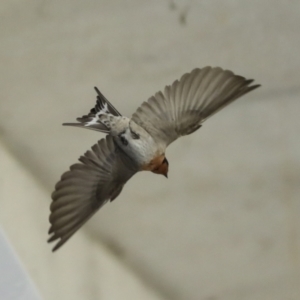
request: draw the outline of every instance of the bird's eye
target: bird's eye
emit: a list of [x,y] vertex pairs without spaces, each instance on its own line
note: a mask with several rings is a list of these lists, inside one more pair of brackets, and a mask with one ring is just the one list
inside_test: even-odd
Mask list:
[[133,139],[139,139],[140,138],[139,134],[135,133],[136,132],[131,131],[131,135]]

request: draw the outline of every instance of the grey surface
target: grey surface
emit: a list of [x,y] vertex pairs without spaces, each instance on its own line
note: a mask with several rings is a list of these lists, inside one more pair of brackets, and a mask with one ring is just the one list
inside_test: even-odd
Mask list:
[[0,298],[4,300],[41,300],[31,280],[26,272],[9,242],[6,237],[1,227],[0,228]]
[[[1,134],[12,150],[51,191],[62,172],[103,135],[74,128],[63,128],[60,124],[87,113],[94,103],[95,94],[92,88],[96,84],[121,113],[130,116],[141,102],[194,67],[210,65],[231,69],[244,76],[256,79],[263,87],[240,100],[212,118],[194,135],[184,138],[172,145],[167,154],[170,165],[169,180],[145,173],[133,178],[116,201],[104,207],[87,227],[94,236],[102,238],[145,279],[169,299],[250,299],[299,299],[300,265],[299,250],[299,190],[300,168],[299,120],[300,36],[300,2],[295,0],[287,2],[266,0],[258,1],[133,1],[75,1],[71,2],[49,1],[5,2],[1,7],[1,37],[0,124]],[[72,239],[63,250],[72,251]]]
[[[134,177],[122,196],[127,200],[107,206],[91,223],[92,229],[96,232],[102,231],[108,239],[112,239],[125,250],[124,256],[163,289],[168,288],[167,292],[171,299],[178,299],[190,295],[188,299],[197,299],[199,294],[204,298],[210,296],[234,298],[235,292],[242,286],[249,291],[253,289],[251,297],[241,299],[256,299],[266,282],[272,281],[276,286],[281,284],[281,277],[292,276],[299,273],[299,218],[300,141],[294,138],[300,130],[300,125],[295,123],[300,108],[300,104],[294,105],[298,98],[286,97],[283,102],[276,98],[259,103],[248,103],[232,106],[208,123],[194,136],[186,137],[173,145],[167,155],[171,167],[168,180],[146,174]],[[269,299],[282,299],[277,292]],[[195,294],[191,296],[191,289]]]
[[[136,274],[132,271],[100,242],[89,237],[84,230],[78,232],[72,242],[72,249],[67,251],[60,251],[54,254],[46,241],[47,231],[49,227],[48,217],[49,213],[49,192],[42,187],[38,179],[33,177],[23,165],[10,153],[0,138],[0,167],[6,172],[0,172],[0,219],[1,225],[5,232],[19,259],[37,288],[44,300],[54,300],[58,299],[69,300],[80,300],[84,299],[91,300],[159,300],[163,299],[153,289]],[[18,281],[7,276],[9,272],[2,267],[0,271],[6,271],[4,281],[18,285]],[[6,258],[3,253],[0,258],[0,265],[7,264],[14,265],[2,260]],[[10,291],[12,295],[16,295],[17,290],[15,285]],[[0,300],[9,300],[4,298],[0,295]],[[0,286],[6,282],[0,280]],[[23,299],[19,296],[18,300]]]

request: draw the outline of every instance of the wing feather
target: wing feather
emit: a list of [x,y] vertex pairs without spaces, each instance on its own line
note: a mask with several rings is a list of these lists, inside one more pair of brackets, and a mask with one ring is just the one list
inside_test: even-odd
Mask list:
[[65,172],[61,177],[61,180],[56,184],[55,189],[52,195],[52,202],[50,207],[51,213],[49,219],[51,226],[48,233],[52,235],[47,242],[59,240],[53,249],[53,251],[57,250],[61,246],[103,205],[109,200],[114,200],[120,193],[124,185],[138,170],[130,159],[115,145],[111,136],[107,136],[106,139],[102,139],[96,144],[79,159],[81,163],[77,163],[71,166],[69,171]]
[[206,67],[202,69],[194,69],[191,73],[187,73],[182,76],[180,80],[174,81],[172,85],[165,87],[164,92],[158,92],[141,105],[133,115],[132,120],[136,123],[141,126],[162,146],[166,147],[179,137],[192,133],[198,129],[206,119],[224,107],[243,95],[259,87],[261,85],[251,85],[254,80],[248,80],[241,76],[236,75],[231,71],[218,68]]

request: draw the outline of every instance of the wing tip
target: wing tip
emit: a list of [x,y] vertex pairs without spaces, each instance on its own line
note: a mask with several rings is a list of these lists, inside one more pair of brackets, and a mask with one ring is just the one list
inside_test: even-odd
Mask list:
[[[61,247],[63,243],[61,239],[52,249],[51,251],[54,253],[55,252]],[[51,243],[52,242],[52,240],[51,242],[49,238],[47,241],[49,243]]]
[[63,237],[56,235],[58,234],[53,233],[53,235],[48,238],[47,243],[51,243],[57,240],[58,240],[52,249],[52,252],[54,252],[58,250],[70,237],[71,236],[67,237]]
[[[252,91],[262,86],[261,84],[257,84],[253,85],[248,85],[247,93],[248,92]],[[253,79],[252,83],[254,81]]]

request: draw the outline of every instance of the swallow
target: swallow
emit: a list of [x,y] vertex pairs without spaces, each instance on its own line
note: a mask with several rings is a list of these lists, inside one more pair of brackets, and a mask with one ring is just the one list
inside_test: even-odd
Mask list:
[[49,231],[50,237],[48,242],[56,241],[53,251],[59,248],[108,201],[112,201],[118,197],[127,181],[139,171],[148,171],[168,177],[169,163],[166,157],[166,148],[179,137],[191,134],[199,129],[205,120],[235,100],[260,86],[252,84],[254,80],[248,80],[241,76],[236,75],[231,71],[216,67],[204,67],[185,74],[171,85],[165,87],[164,91],[159,91],[140,106],[131,118],[123,116],[104,96],[96,87],[97,99],[95,107],[91,109],[89,113],[77,119],[78,123],[64,123],[63,125],[79,127],[106,133],[106,137],[98,141],[92,148],[79,158],[79,163],[73,164],[68,171],[63,174],[52,195],[51,211],[49,219],[51,225]]

